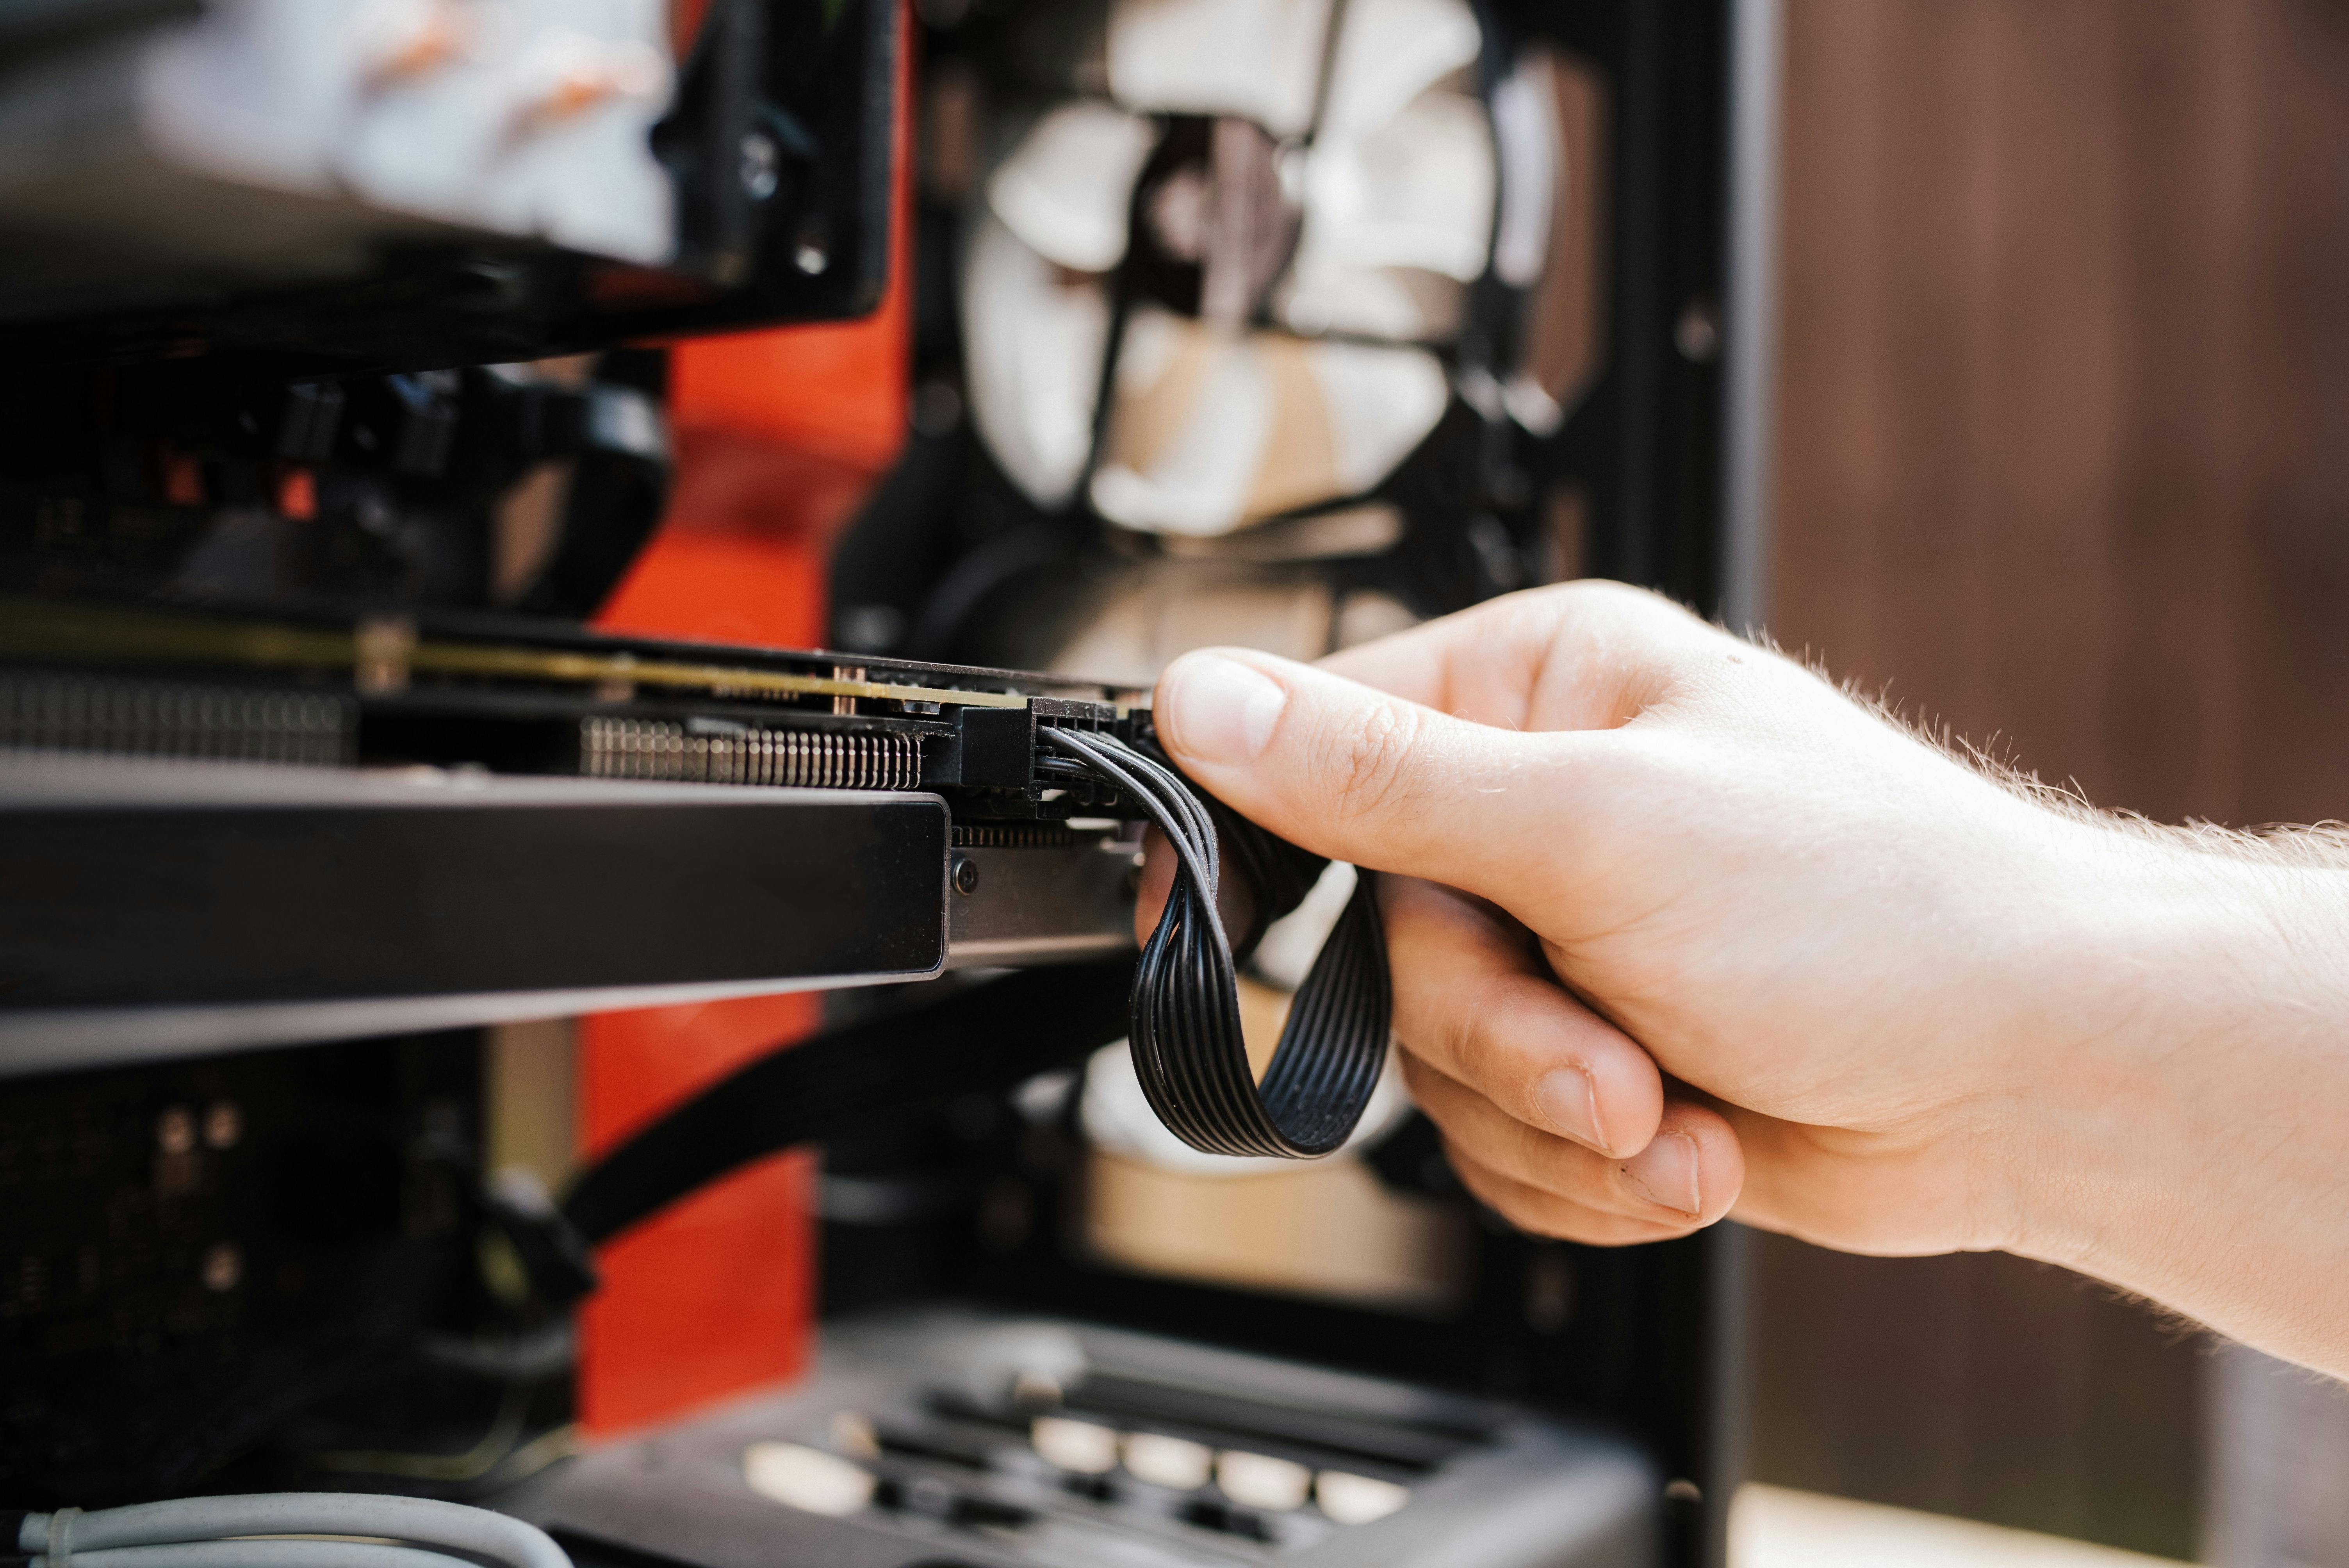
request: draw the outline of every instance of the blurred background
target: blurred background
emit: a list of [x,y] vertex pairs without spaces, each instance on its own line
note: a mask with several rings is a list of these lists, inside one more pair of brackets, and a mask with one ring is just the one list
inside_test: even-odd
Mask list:
[[[2342,637],[2349,544],[2349,7],[2322,0],[1787,0],[1785,14],[1781,315],[1769,628],[1784,645],[2107,807],[2236,824],[2312,821],[2349,814],[2349,642]],[[2100,1540],[2170,1556],[2260,1563],[2349,1562],[2348,1418],[2336,1396],[2060,1272],[2000,1256],[1865,1261],[1757,1238],[1753,1464],[1759,1478]]]

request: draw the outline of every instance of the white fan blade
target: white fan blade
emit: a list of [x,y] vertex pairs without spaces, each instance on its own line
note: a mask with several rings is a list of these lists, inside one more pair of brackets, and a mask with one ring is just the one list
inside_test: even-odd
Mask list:
[[1112,95],[1120,104],[1137,110],[1238,116],[1254,120],[1277,138],[1299,137],[1310,126],[1319,81],[1330,0],[1112,0],[1107,33],[1107,63]]
[[1129,315],[1118,365],[1107,451],[1089,490],[1094,505],[1110,521],[1145,531],[1200,537],[1224,534],[1247,521],[1256,480],[1277,414],[1274,370],[1254,338],[1226,335],[1162,309],[1143,307]]
[[1416,348],[1324,341],[1306,345],[1307,358],[1320,390],[1335,441],[1335,463],[1340,494],[1361,493],[1381,481],[1433,430],[1449,404],[1450,384],[1442,362],[1433,354]]
[[1481,102],[1466,95],[1438,88],[1422,95],[1372,129],[1318,141],[1307,164],[1301,250],[1312,251],[1320,265],[1417,267],[1468,283],[1483,274],[1488,254],[1495,199],[1495,171],[1491,128]]
[[1117,374],[1107,452],[1089,491],[1102,515],[1130,528],[1191,537],[1221,536],[1264,519],[1369,490],[1433,429],[1448,402],[1448,384],[1441,361],[1423,349],[1305,340],[1271,331],[1232,336],[1164,311],[1148,309],[1130,318]]
[[987,181],[988,206],[1029,248],[1062,267],[1083,273],[1106,273],[1121,263],[1128,244],[1128,212],[1135,182],[1156,141],[1157,129],[1148,120],[1097,100],[1080,100],[1059,106],[1040,120]]
[[1475,62],[1482,46],[1481,29],[1464,0],[1348,0],[1330,73],[1329,97],[1319,130],[1320,140],[1375,131],[1419,95]]
[[981,220],[973,237],[962,288],[967,375],[974,421],[1007,475],[1039,505],[1056,508],[1074,491],[1091,451],[1099,366],[1107,344],[1111,311],[1104,286],[1098,280],[1067,273],[1021,242],[1002,222],[988,216]]
[[1332,332],[1402,343],[1441,343],[1457,335],[1464,314],[1465,288],[1454,279],[1424,270],[1353,265],[1322,249],[1300,249],[1285,281],[1274,291],[1274,313],[1288,328],[1311,337]]

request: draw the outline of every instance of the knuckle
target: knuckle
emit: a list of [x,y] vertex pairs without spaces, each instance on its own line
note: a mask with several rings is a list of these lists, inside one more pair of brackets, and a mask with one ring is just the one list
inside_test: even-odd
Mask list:
[[1481,1082],[1492,1061],[1502,1050],[1501,1026],[1492,1010],[1463,1007],[1453,1014],[1450,1044],[1454,1063],[1473,1081]]
[[1545,1020],[1543,1009],[1521,995],[1516,985],[1494,985],[1477,1007],[1460,1009],[1452,1043],[1461,1077],[1522,1121],[1540,1122],[1537,1082],[1548,1061],[1529,1057],[1529,1042],[1539,1038]]
[[1333,782],[1336,810],[1350,820],[1386,816],[1409,803],[1412,754],[1422,727],[1418,717],[1399,703],[1379,703],[1358,727],[1333,738],[1331,765],[1327,773]]
[[1471,1007],[1461,1012],[1461,1065],[1483,1074],[1508,1052],[1508,1037],[1513,1035],[1513,1006],[1494,996],[1485,1007]]
[[1453,1077],[1472,1086],[1481,1084],[1490,1061],[1499,1049],[1493,1021],[1487,1014],[1472,1007],[1454,1007],[1444,1014],[1433,1045],[1441,1060],[1451,1068]]

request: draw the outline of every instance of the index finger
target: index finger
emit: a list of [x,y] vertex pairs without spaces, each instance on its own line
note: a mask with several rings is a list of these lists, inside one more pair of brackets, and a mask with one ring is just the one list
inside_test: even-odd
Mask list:
[[1611,583],[1584,581],[1511,594],[1324,657],[1319,667],[1453,717],[1516,730],[1613,727],[1633,716],[1662,688],[1676,655],[1694,639],[1715,640],[1723,634],[1659,595]]

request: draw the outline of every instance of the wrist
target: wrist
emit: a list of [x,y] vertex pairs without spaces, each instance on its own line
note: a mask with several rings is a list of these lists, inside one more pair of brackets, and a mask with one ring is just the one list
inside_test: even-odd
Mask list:
[[2027,1105],[2017,1110],[2006,1163],[2018,1216],[2013,1249],[2161,1300],[2222,1330],[2305,1360],[2349,1350],[2349,1251],[2337,1209],[2339,1155],[2349,1144],[2349,869],[2260,851],[2204,847],[2187,838],[2090,826],[2069,880],[2072,985],[2049,1015]]

